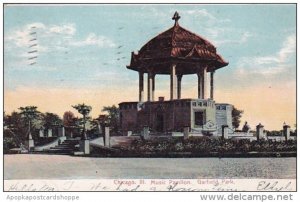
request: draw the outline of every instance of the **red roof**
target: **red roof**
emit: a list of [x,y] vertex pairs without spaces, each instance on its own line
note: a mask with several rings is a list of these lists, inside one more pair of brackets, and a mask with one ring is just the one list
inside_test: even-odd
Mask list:
[[215,46],[213,45],[207,40],[202,37],[187,30],[180,26],[176,20],[174,26],[162,33],[152,39],[143,46],[137,54],[132,53],[131,64],[127,68],[138,71],[148,72],[149,71],[160,74],[169,74],[170,64],[174,62],[177,64],[179,73],[184,74],[191,74],[196,73],[200,70],[198,69],[207,66],[209,71],[213,71],[217,69],[228,65],[221,56],[217,54]]

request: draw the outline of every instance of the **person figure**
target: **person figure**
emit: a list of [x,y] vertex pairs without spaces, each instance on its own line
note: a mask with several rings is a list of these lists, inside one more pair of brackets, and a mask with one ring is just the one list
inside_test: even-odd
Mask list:
[[247,132],[247,134],[250,130],[251,129],[247,122],[248,121],[246,121],[242,129],[242,132]]

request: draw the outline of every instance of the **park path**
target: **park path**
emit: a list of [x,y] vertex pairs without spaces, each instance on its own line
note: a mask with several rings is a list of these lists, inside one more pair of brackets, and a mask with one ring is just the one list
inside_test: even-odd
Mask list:
[[139,179],[143,178],[148,179],[166,179],[170,178],[181,179],[212,178],[263,178],[270,179],[277,178],[296,179],[296,158],[204,158],[104,158],[80,157],[65,155],[24,154],[17,154],[13,155],[4,155],[4,180],[17,179],[121,179]]

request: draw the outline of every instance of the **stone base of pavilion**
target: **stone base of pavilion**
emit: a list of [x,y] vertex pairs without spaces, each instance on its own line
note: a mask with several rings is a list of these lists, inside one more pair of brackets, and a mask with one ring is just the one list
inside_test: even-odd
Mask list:
[[199,136],[217,136],[222,134],[222,125],[226,125],[230,128],[232,128],[232,116],[231,118],[232,105],[228,104],[221,104],[215,103],[215,101],[211,99],[184,99],[168,100],[166,101],[162,100],[149,102],[124,102],[119,104],[120,108],[120,115],[122,134],[125,136],[135,134],[144,133],[147,129],[150,135],[163,136],[184,136],[184,131],[187,127],[190,135]]

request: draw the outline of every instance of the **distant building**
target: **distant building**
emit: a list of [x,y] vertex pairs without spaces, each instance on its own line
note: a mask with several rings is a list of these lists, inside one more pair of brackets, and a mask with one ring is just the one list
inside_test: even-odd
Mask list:
[[[127,131],[141,131],[144,126],[149,126],[151,133],[182,132],[184,127],[189,127],[191,131],[195,131],[202,134],[220,133],[223,125],[227,125],[232,129],[232,105],[228,104],[217,104],[214,100],[214,73],[220,68],[227,66],[228,64],[217,52],[215,46],[205,39],[185,29],[179,25],[178,21],[180,17],[176,11],[172,19],[176,21],[173,27],[155,37],[143,46],[137,54],[133,52],[131,56],[131,63],[127,68],[139,72],[139,102],[123,102],[119,104],[120,110],[121,127],[123,134],[127,134]],[[198,78],[198,97],[194,99],[181,99],[181,80],[183,76],[189,74],[197,74]],[[155,99],[155,75],[159,74],[170,75],[170,100],[165,100],[161,96],[157,102]],[[144,74],[147,74],[147,100],[144,100]],[[207,79],[208,75],[210,86],[209,97],[206,91]]]

